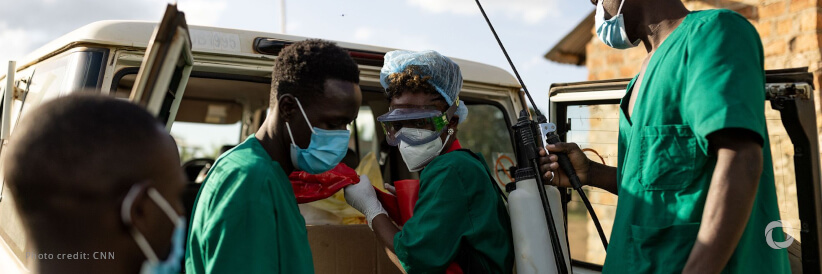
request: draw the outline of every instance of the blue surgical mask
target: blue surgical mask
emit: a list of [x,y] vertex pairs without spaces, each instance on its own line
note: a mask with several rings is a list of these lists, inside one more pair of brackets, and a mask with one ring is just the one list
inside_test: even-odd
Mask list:
[[121,216],[122,215],[124,221],[130,226],[132,236],[139,247],[147,259],[143,264],[140,273],[145,274],[153,274],[180,273],[181,264],[184,254],[184,248],[186,232],[185,228],[186,224],[185,219],[177,214],[176,210],[166,201],[158,191],[151,187],[147,191],[148,196],[168,215],[175,227],[171,236],[171,250],[166,259],[160,261],[153,249],[143,235],[143,234],[130,224],[130,213],[133,202],[139,192],[139,186],[135,185],[123,201]]
[[621,14],[621,10],[624,3],[624,0],[621,3],[617,13],[610,19],[606,20],[604,19],[605,15],[603,4],[603,0],[598,0],[595,17],[596,33],[600,40],[608,46],[617,49],[626,49],[638,46],[640,41],[639,39],[633,42],[629,40],[626,30],[623,14]]
[[336,166],[344,157],[348,151],[348,147],[350,135],[350,130],[326,130],[312,126],[299,100],[294,97],[303,116],[312,132],[308,148],[303,149],[296,145],[288,122],[285,123],[291,140],[291,161],[295,168],[312,174],[319,174],[330,170]]

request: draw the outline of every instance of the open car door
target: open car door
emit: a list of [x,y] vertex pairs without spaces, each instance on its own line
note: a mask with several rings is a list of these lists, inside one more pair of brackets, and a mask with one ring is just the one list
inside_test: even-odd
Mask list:
[[[822,256],[819,249],[822,235],[822,189],[820,185],[820,168],[816,116],[813,94],[813,77],[807,68],[766,71],[766,100],[762,103],[765,110],[773,161],[779,208],[785,232],[795,239],[788,249],[792,271],[796,273],[821,273]],[[614,166],[618,164],[617,144],[619,125],[619,104],[626,91],[630,79],[611,80],[553,84],[550,91],[550,117],[563,141],[577,143],[591,160]],[[590,271],[601,271],[605,256],[596,233],[585,233],[594,229],[583,208],[580,212],[580,202],[575,193],[566,192],[563,197],[566,207],[566,221],[574,273],[586,273]],[[609,236],[617,203],[616,196],[601,190],[585,187],[606,232]],[[592,244],[588,244],[589,237]]]
[[130,100],[145,107],[150,113],[154,115],[166,126],[166,130],[170,130],[178,109],[191,72],[193,63],[192,46],[184,14],[177,10],[176,5],[169,4],[162,20],[155,30],[149,42],[142,64],[135,80],[135,84],[131,93]]

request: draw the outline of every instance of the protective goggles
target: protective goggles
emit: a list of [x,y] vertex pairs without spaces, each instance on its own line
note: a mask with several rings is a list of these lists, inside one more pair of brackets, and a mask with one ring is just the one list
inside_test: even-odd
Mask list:
[[[377,119],[382,125],[388,145],[396,146],[402,141],[414,146],[427,143],[439,137],[446,128],[457,109],[459,101],[455,99],[455,104],[450,107],[444,112],[435,109],[421,108],[402,108],[390,109],[388,113],[380,116]],[[421,130],[409,130],[411,129],[423,129]]]

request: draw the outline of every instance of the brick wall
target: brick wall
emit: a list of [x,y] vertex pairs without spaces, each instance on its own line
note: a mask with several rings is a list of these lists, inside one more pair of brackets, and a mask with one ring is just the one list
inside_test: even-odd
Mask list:
[[[817,124],[822,125],[819,88],[822,83],[822,55],[820,48],[822,37],[822,0],[706,0],[698,1],[684,0],[686,6],[691,10],[726,8],[738,12],[750,20],[760,34],[764,51],[766,69],[775,69],[799,67],[807,67],[814,73],[816,89],[814,95],[816,102]],[[799,227],[793,166],[793,148],[781,124],[778,112],[771,110],[769,104],[765,106],[776,181],[777,196],[780,202],[781,217],[792,227]],[[643,46],[627,50],[614,50],[599,42],[593,29],[594,36],[586,47],[587,54],[586,63],[589,72],[588,79],[593,80],[620,78],[631,78],[637,74],[643,61],[647,54]],[[589,196],[594,204],[600,218],[609,234],[615,211],[608,205],[615,204],[616,198],[608,193],[598,192]],[[605,259],[594,226],[587,222],[587,246],[583,260],[600,263]],[[801,241],[797,230],[786,230]],[[595,143],[600,140],[590,140]]]

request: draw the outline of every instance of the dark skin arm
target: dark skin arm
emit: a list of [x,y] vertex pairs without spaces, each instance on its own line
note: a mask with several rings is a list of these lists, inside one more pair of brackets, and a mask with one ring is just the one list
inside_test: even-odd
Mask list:
[[[703,212],[700,229],[697,237],[697,241],[691,251],[684,273],[719,273],[733,254],[749,218],[755,198],[763,163],[762,147],[759,142],[760,138],[754,133],[747,130],[733,129],[720,130],[708,136],[710,146],[717,157],[717,162]],[[568,154],[580,179],[584,185],[595,186],[616,194],[616,168],[589,161],[576,144],[570,143],[560,143],[546,148],[553,153],[563,152]],[[550,171],[554,172],[556,177],[551,184],[563,187],[571,186],[565,174],[559,168],[556,155],[546,155],[545,150],[540,150],[540,169],[546,182],[551,178]]]
[[[540,171],[543,175],[543,180],[549,184],[561,187],[571,187],[568,177],[559,167],[557,155],[554,153],[563,153],[567,154],[582,184],[600,188],[617,195],[617,177],[616,168],[591,161],[575,143],[559,143],[546,146],[546,149],[553,154],[547,154],[545,149],[540,149]],[[551,173],[554,173],[553,179]]]
[[395,235],[400,231],[386,214],[380,214],[375,217],[372,221],[372,227],[379,241],[385,245],[388,252],[389,259],[404,273],[406,272],[401,265],[398,259],[395,254],[394,245],[393,240]]
[[395,235],[400,231],[393,223],[389,217],[385,214],[380,214],[375,217],[372,221],[372,227],[379,241],[383,243],[391,252],[395,252],[393,240]]
[[752,131],[737,129],[728,129],[719,131],[708,136],[709,142],[717,156],[717,162],[707,196],[697,240],[692,249],[683,273],[718,273],[723,269],[733,253],[744,231],[754,203],[763,166],[762,147],[758,141],[762,139]]

